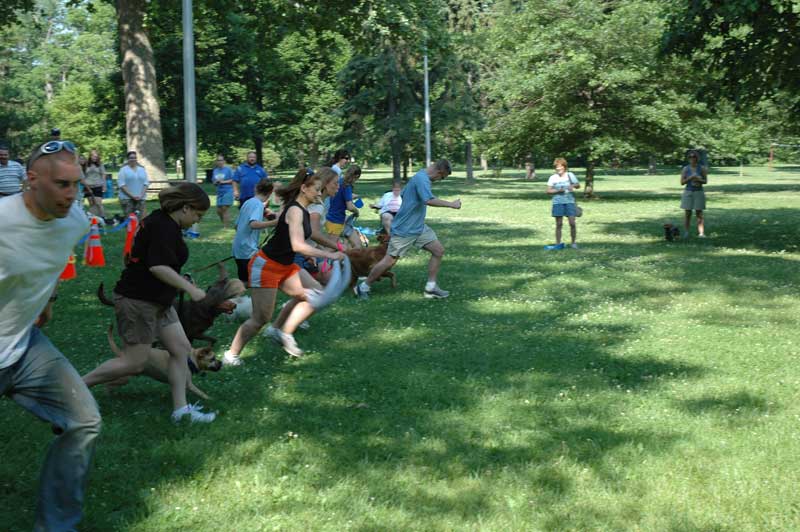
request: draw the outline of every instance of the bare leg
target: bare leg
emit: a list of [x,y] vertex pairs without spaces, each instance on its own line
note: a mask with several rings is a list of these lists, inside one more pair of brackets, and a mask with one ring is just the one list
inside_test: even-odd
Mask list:
[[573,244],[575,244],[576,240],[576,220],[574,216],[571,216],[567,218],[570,226],[571,242]]
[[174,322],[159,330],[159,339],[169,352],[168,375],[174,411],[187,405],[186,390],[190,380],[190,374],[187,362],[187,358],[191,355],[191,345],[180,322]]
[[688,235],[690,228],[690,224],[692,211],[690,210],[685,210],[684,223],[684,235]]
[[284,333],[293,334],[301,323],[314,313],[314,308],[305,300],[305,288],[314,288],[318,289],[322,286],[304,271],[299,274],[286,279],[281,285],[281,290],[288,295],[293,297],[293,303],[286,306],[283,310],[288,310],[280,326],[273,323],[273,327],[280,328]]
[[380,261],[373,266],[365,282],[369,286],[377,280],[385,272],[395,265],[398,259],[397,257],[392,257],[387,253]]
[[252,337],[256,335],[263,326],[271,319],[274,309],[277,292],[276,288],[251,288],[251,294],[253,310],[251,317],[240,326],[236,333],[229,352],[234,356],[238,356],[244,347]]
[[381,222],[383,227],[387,234],[391,234],[391,227],[393,219],[392,215],[387,212],[381,215]]
[[113,381],[120,378],[133,376],[141,374],[145,369],[151,349],[150,344],[132,344],[123,346],[122,355],[108,360],[84,376],[83,380],[88,387]]
[[431,253],[428,265],[428,282],[436,282],[437,277],[445,250],[441,243],[437,240],[435,240],[422,247]]
[[701,210],[697,210],[695,211],[697,222],[698,232],[699,236],[705,236],[704,219],[704,212]]
[[563,217],[558,215],[555,219],[556,225],[555,230],[555,234],[556,244],[561,244],[562,235]]

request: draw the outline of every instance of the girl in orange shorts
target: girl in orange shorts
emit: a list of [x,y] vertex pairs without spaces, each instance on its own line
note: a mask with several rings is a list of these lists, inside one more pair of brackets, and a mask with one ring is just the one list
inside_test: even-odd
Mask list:
[[301,168],[289,185],[276,191],[285,206],[279,217],[278,223],[272,237],[248,263],[248,272],[253,308],[252,316],[239,327],[229,350],[225,352],[223,362],[229,365],[238,365],[242,363],[239,355],[246,344],[272,318],[278,289],[293,298],[281,311],[278,317],[268,329],[268,335],[283,346],[284,350],[293,357],[301,356],[303,352],[297,345],[293,335],[295,329],[315,311],[306,300],[306,289],[321,289],[321,285],[294,263],[295,254],[300,253],[307,256],[343,260],[345,254],[313,247],[306,242],[312,233],[310,217],[306,207],[319,200],[321,193],[321,182],[311,169]]

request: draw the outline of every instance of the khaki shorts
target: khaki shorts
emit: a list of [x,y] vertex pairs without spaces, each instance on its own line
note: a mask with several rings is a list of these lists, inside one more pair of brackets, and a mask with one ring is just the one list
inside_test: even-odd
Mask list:
[[114,292],[113,297],[118,330],[119,335],[127,345],[138,344],[150,344],[158,338],[159,330],[173,323],[180,322],[176,310],[171,306],[166,308],[156,303],[124,297]]
[[681,209],[686,210],[705,210],[706,206],[705,195],[704,190],[695,190],[697,191],[683,190],[681,201]]
[[422,249],[425,245],[438,240],[434,231],[425,224],[422,234],[404,237],[392,235],[389,242],[387,253],[392,257],[403,257],[413,246]]
[[119,199],[120,203],[124,216],[127,217],[131,213],[135,211],[139,211],[140,216],[145,213],[146,207],[145,200]]

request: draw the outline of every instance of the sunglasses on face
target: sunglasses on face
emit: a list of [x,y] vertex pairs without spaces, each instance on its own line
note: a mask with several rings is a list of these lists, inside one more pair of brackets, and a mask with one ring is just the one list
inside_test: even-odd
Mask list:
[[29,159],[27,165],[27,169],[30,169],[36,160],[45,155],[51,155],[62,151],[66,151],[73,154],[76,154],[76,146],[70,141],[53,140],[46,143],[39,147],[39,148]]

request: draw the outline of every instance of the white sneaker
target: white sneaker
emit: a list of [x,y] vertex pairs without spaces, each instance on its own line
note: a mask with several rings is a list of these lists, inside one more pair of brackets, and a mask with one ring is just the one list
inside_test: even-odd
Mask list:
[[447,298],[450,292],[442,289],[436,284],[432,289],[424,289],[424,297],[429,298]]
[[222,360],[222,364],[225,366],[239,366],[244,363],[238,355],[233,355],[230,350],[224,352]]
[[356,296],[361,300],[365,300],[369,299],[370,286],[365,283],[367,282],[361,282],[356,284],[354,288]]
[[188,404],[185,406],[176,410],[172,414],[172,421],[176,423],[180,422],[186,415],[190,416],[190,423],[209,423],[213,422],[216,416],[215,412],[204,413],[200,404],[196,403],[197,404]]
[[571,246],[572,249],[579,249],[578,245],[576,244],[578,243],[572,243]]
[[286,353],[293,357],[301,357],[304,353],[302,349],[298,346],[293,335],[277,330],[280,335],[281,340],[281,344],[283,348]]
[[263,336],[271,339],[278,344],[282,344],[281,331],[271,325],[269,325],[263,330],[262,335]]

